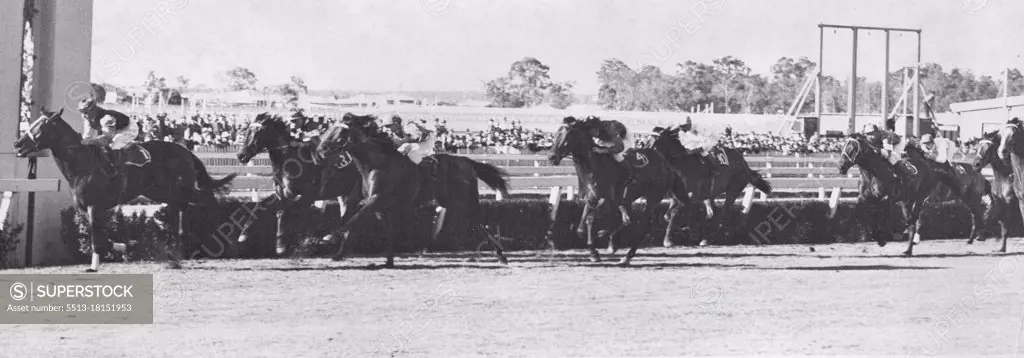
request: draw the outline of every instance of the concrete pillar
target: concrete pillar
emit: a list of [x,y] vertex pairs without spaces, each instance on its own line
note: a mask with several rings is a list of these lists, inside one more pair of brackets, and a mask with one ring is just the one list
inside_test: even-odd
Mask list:
[[[64,1],[56,0],[34,0],[37,11],[33,24],[35,51],[36,55],[34,75],[33,99],[36,104],[45,105],[47,110],[65,109],[62,117],[78,131],[83,127],[81,115],[76,110],[77,99],[91,94],[90,79],[93,0]],[[70,257],[61,236],[61,210],[71,206],[71,196],[65,184],[60,192],[44,192],[35,194],[36,198],[34,219],[35,225],[32,261],[27,265],[48,265],[69,263]],[[63,178],[52,159],[48,157],[38,158],[38,178]],[[32,108],[34,118],[38,116],[39,106]],[[22,197],[30,195],[22,192]]]

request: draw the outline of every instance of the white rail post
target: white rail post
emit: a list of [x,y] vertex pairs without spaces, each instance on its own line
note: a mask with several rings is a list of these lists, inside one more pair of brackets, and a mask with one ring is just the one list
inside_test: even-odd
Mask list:
[[9,212],[12,196],[13,198],[13,192],[6,191],[8,192],[3,192],[2,199],[0,199],[0,230],[4,229],[7,218]]
[[566,189],[566,199],[567,201],[571,201],[575,200],[575,190],[573,186],[568,186]]
[[751,208],[754,195],[754,187],[747,187],[745,190],[744,198],[742,203],[743,207],[743,214],[748,214]]
[[838,187],[834,187],[832,190],[831,196],[829,200],[829,206],[830,210],[829,214],[829,218],[832,218],[836,213],[841,193],[841,189]]
[[502,194],[501,191],[496,191],[495,194],[495,200],[497,201],[501,201],[504,199]]
[[259,200],[257,189],[253,188],[255,189],[250,189],[251,200],[254,202],[258,202]]
[[549,202],[552,206],[551,215],[551,219],[553,223],[557,218],[557,214],[560,204],[560,187],[556,186],[551,188],[551,192],[549,198]]
[[818,200],[824,201],[828,200],[828,196],[827,195],[824,187],[819,187],[818,190]]

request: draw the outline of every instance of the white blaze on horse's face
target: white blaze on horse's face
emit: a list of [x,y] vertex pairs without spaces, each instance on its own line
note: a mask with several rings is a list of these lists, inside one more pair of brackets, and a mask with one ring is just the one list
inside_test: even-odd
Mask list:
[[34,142],[42,135],[42,126],[51,118],[44,114],[41,114],[40,117],[31,124],[28,129],[27,134]]

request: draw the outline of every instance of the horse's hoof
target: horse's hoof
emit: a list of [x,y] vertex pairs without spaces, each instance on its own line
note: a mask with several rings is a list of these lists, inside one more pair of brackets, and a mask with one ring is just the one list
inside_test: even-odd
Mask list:
[[177,262],[170,262],[167,264],[167,268],[170,269],[180,269],[183,267]]
[[498,257],[498,262],[503,265],[508,265],[508,261],[506,258],[502,256],[503,257]]
[[967,245],[973,245],[974,241],[975,240],[971,239],[967,242]]
[[333,243],[335,240],[335,238],[333,234],[329,234],[321,238],[321,242],[324,243]]
[[911,251],[907,250],[909,251],[905,251],[901,254],[905,257],[911,257],[913,256],[912,251]]
[[95,273],[99,271],[90,268],[85,270],[86,273]]
[[248,238],[247,234],[242,234],[238,237],[237,242],[239,243],[243,243],[247,241],[248,239]]
[[601,260],[599,256],[595,255],[591,255],[589,258],[590,262],[594,263],[598,263],[602,261]]
[[706,246],[708,245],[708,241],[705,239],[706,240],[701,240],[699,244],[699,246]]
[[628,267],[631,265],[630,261],[624,258],[624,259],[619,262],[616,266],[621,267]]
[[673,247],[674,244],[670,241],[668,240],[664,240],[663,243],[663,247],[668,248]]
[[334,256],[330,259],[333,261],[335,261],[335,262],[344,260],[344,256],[338,255],[339,256]]

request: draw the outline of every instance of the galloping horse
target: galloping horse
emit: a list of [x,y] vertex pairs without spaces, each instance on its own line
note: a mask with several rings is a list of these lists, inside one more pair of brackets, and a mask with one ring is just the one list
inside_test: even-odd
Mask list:
[[[991,185],[974,165],[966,163],[956,163],[950,162],[950,170],[937,170],[935,174],[938,181],[944,185],[937,186],[929,196],[934,198],[941,189],[947,189],[950,198],[957,199],[967,206],[972,216],[972,229],[967,244],[973,244],[975,240],[984,241],[983,230],[985,226],[986,208],[985,202],[991,202]],[[929,160],[930,164],[939,167],[939,163]]]
[[[881,211],[879,207],[890,208],[894,205],[899,205],[906,225],[903,235],[908,241],[908,247],[904,254],[911,257],[914,244],[919,240],[920,217],[923,202],[939,183],[934,163],[924,158],[924,153],[914,144],[908,144],[905,149],[909,157],[908,162],[916,168],[917,174],[910,178],[900,179],[888,162],[869,142],[863,134],[855,133],[850,136],[842,151],[839,161],[839,173],[845,175],[854,164],[860,168],[860,193],[854,215],[866,227],[873,222],[865,222],[862,212],[866,211],[876,218]],[[882,247],[888,242],[889,226],[881,236],[877,226],[872,226],[870,233]]]
[[365,199],[356,213],[344,223],[339,231],[346,232],[342,236],[338,252],[334,259],[340,259],[350,230],[359,229],[370,223],[374,215],[383,222],[386,260],[384,267],[394,268],[394,245],[398,236],[410,237],[416,206],[416,201],[421,189],[420,174],[412,161],[392,147],[371,139],[360,128],[343,124],[332,126],[317,147],[317,152],[322,159],[339,154],[344,151],[351,155],[361,176]]
[[[767,194],[772,193],[772,186],[756,171],[751,169],[741,153],[735,149],[718,147],[719,158],[724,168],[712,178],[709,170],[693,155],[688,154],[688,150],[681,143],[678,136],[679,128],[668,128],[661,131],[650,147],[662,154],[677,170],[685,182],[685,186],[693,194],[689,198],[690,203],[705,202],[707,219],[712,219],[715,211],[713,202],[715,197],[724,193],[726,197],[722,207],[723,211],[718,223],[720,233],[730,223],[732,208],[736,200],[748,184]],[[671,235],[680,208],[672,204],[666,216],[668,224],[663,242],[664,247],[672,247]],[[727,237],[731,230],[725,229]],[[707,240],[702,240],[701,245],[705,244]],[[691,210],[697,206],[690,206]]]
[[[1024,207],[1016,197],[1012,179],[1014,175],[1013,168],[1000,158],[998,151],[1003,140],[997,130],[983,135],[983,139],[979,143],[979,157],[974,164],[975,169],[980,172],[986,165],[991,165],[994,177],[991,186],[991,203],[984,222],[986,226],[998,221],[1000,225],[1002,244],[1000,252],[1007,252],[1008,224],[1010,210],[1016,202],[1024,213]],[[975,230],[980,230],[976,225]]]
[[[211,178],[201,161],[186,148],[174,143],[159,141],[151,141],[135,145],[129,156],[130,161],[120,175],[111,177],[102,170],[104,159],[99,146],[81,144],[83,137],[61,118],[63,109],[55,113],[42,110],[43,115],[33,122],[28,130],[14,145],[19,156],[24,156],[40,150],[50,149],[54,160],[71,188],[75,208],[85,212],[90,224],[90,235],[92,251],[91,267],[86,272],[98,272],[100,257],[115,248],[119,251],[124,251],[124,244],[113,245],[106,237],[99,237],[100,217],[101,212],[115,207],[139,196],[144,196],[158,202],[165,203],[172,214],[170,226],[176,227],[180,242],[185,233],[183,221],[184,212],[190,204],[209,206],[217,206],[215,194],[224,191],[236,175],[229,175],[220,179]],[[178,259],[172,255],[171,268],[179,268]]]
[[[286,237],[284,219],[288,209],[308,207],[313,201],[337,198],[341,208],[342,222],[355,211],[355,206],[361,199],[360,176],[354,165],[349,165],[352,159],[345,156],[338,157],[337,164],[330,161],[325,166],[314,162],[316,143],[298,141],[292,137],[287,125],[282,117],[263,112],[255,117],[246,135],[244,145],[236,155],[240,163],[246,164],[259,153],[266,151],[269,155],[272,167],[276,194],[263,199],[257,207],[271,209],[277,216],[276,249],[278,255],[287,255],[292,251],[293,245]],[[237,241],[243,242],[247,240],[253,221],[248,221],[243,229]],[[333,241],[329,234],[323,241]]]
[[563,158],[572,155],[578,177],[586,188],[586,203],[576,233],[581,237],[586,235],[591,261],[596,262],[600,261],[594,238],[595,230],[594,221],[608,210],[617,208],[622,216],[620,226],[613,231],[609,239],[609,251],[614,253],[616,240],[633,222],[630,215],[633,202],[640,198],[645,198],[646,221],[632,239],[631,248],[618,264],[627,267],[652,226],[658,204],[669,195],[674,202],[685,200],[686,190],[685,185],[665,158],[656,150],[628,148],[623,154],[624,158],[622,163],[617,162],[612,154],[594,153],[596,145],[588,133],[587,122],[577,120],[573,117],[565,117],[563,125],[556,134],[550,159],[552,165],[558,165]]
[[[486,230],[481,223],[483,212],[480,208],[480,200],[478,180],[482,181],[491,188],[508,197],[508,173],[502,169],[488,163],[479,162],[467,157],[445,154],[435,154],[425,157],[418,165],[421,176],[421,190],[416,202],[422,206],[435,202],[439,209],[434,218],[435,222],[432,232],[432,238],[436,238],[445,222],[444,217],[449,216],[461,218],[457,223],[465,224],[483,239],[494,244],[497,257],[501,264],[507,263],[497,239]],[[360,128],[363,133],[382,145],[393,146],[393,141],[378,127],[376,116],[362,116],[346,113],[342,120],[343,124]]]

